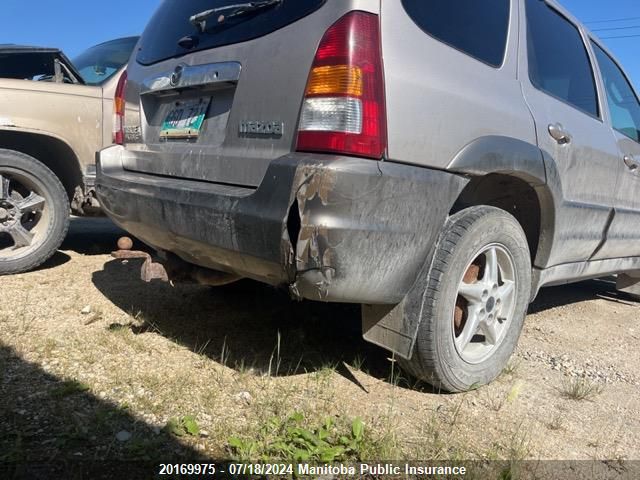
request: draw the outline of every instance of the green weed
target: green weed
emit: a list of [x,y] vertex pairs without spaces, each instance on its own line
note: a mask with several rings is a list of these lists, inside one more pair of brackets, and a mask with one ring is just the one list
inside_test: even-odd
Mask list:
[[174,435],[179,436],[186,436],[184,435],[196,436],[200,434],[200,428],[193,415],[189,415],[178,418],[174,418],[170,419],[165,427],[165,431]]
[[354,419],[348,429],[337,424],[333,418],[327,418],[318,426],[310,426],[305,423],[304,415],[298,412],[284,419],[272,418],[261,427],[256,438],[251,439],[247,438],[231,437],[228,441],[228,447],[232,454],[240,460],[263,460],[278,459],[294,462],[319,462],[328,463],[349,460],[359,460],[361,451],[365,441],[365,429],[364,424],[360,418]]

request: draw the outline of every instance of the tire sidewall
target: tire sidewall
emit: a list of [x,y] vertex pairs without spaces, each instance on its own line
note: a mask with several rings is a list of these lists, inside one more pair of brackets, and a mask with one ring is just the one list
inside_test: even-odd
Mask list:
[[[438,294],[428,309],[430,321],[435,322],[432,330],[436,358],[440,360],[441,375],[459,390],[467,390],[477,385],[489,383],[501,373],[515,349],[521,332],[530,297],[531,283],[531,262],[526,237],[521,227],[511,215],[501,210],[489,207],[481,207],[485,212],[475,220],[455,245],[448,257],[448,269],[439,277]],[[456,299],[458,294],[459,283],[472,260],[485,248],[493,244],[501,245],[511,256],[514,264],[516,284],[513,310],[504,338],[496,350],[487,358],[479,363],[470,363],[462,359],[455,346],[452,326]],[[456,237],[449,228],[444,236]],[[457,218],[452,218],[454,225]]]
[[70,219],[69,200],[63,186],[53,172],[38,160],[28,155],[13,151],[0,149],[0,171],[11,172],[20,172],[23,176],[28,177],[43,191],[39,193],[44,197],[51,216],[43,241],[38,247],[21,256],[11,259],[0,259],[0,275],[14,274],[30,270],[40,265],[50,258],[60,246],[67,232]]

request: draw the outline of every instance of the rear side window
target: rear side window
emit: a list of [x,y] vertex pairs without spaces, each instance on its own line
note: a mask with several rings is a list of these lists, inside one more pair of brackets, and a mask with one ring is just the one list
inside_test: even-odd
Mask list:
[[436,39],[494,67],[498,67],[502,65],[506,49],[509,24],[510,0],[401,0],[406,11],[415,23],[424,31]]
[[612,120],[612,126],[618,131],[636,141],[640,143],[640,106],[637,96],[623,72],[608,54],[596,44],[592,43],[604,82],[607,98]]
[[109,79],[121,68],[128,62],[132,52],[138,40],[138,37],[129,37],[103,43],[90,48],[73,59],[73,63],[76,68],[86,83],[90,85],[100,85],[104,83]]
[[[207,20],[207,27],[205,33],[200,33],[197,27],[190,23],[190,17],[208,10],[229,6],[250,3],[236,0],[164,0],[148,24],[143,34],[137,58],[138,63],[146,65],[198,51],[246,41],[260,37],[286,26],[313,12],[322,6],[327,0],[286,0],[278,4],[238,16],[219,23],[220,15],[214,15]],[[178,45],[179,40],[191,36],[191,48],[185,48]],[[225,13],[229,15],[233,11],[228,9]]]
[[527,0],[528,50],[530,79],[535,87],[595,117],[600,116],[593,72],[586,48],[579,31],[574,25],[544,2],[539,0]]

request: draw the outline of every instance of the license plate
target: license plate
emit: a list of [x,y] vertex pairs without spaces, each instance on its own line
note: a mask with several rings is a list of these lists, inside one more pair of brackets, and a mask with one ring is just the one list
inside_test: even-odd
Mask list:
[[206,116],[207,111],[211,102],[211,97],[182,102],[171,109],[165,119],[160,130],[160,138],[196,138],[198,137]]

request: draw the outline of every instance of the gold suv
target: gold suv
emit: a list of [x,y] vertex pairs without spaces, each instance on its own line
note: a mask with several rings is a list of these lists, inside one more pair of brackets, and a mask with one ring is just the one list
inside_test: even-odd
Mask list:
[[90,48],[71,62],[59,49],[6,45],[0,45],[0,275],[18,273],[35,268],[50,258],[63,241],[69,224],[70,211],[80,215],[97,213],[99,206],[94,193],[95,173],[95,152],[112,143],[113,101],[119,79],[138,38],[128,37],[107,42]]

